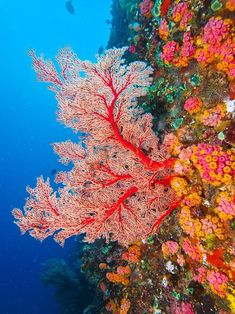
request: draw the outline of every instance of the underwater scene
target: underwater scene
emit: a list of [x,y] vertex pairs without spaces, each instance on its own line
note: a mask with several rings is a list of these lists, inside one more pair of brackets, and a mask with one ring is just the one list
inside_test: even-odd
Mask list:
[[1,206],[0,216],[1,248],[0,314],[230,314],[235,313],[235,109],[235,0],[62,0],[18,1],[10,0],[1,4],[1,70],[1,137],[0,182]]

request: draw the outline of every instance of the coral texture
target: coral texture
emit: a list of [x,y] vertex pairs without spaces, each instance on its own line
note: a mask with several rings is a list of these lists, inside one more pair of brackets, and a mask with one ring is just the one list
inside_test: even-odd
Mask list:
[[152,130],[152,117],[148,114],[141,114],[136,108],[136,97],[144,96],[151,81],[150,76],[152,69],[142,62],[135,62],[125,65],[122,57],[127,48],[108,50],[105,55],[99,57],[96,64],[86,61],[79,60],[71,50],[66,48],[60,52],[57,58],[60,68],[60,73],[56,72],[55,66],[49,61],[44,61],[42,57],[37,57],[32,50],[31,54],[34,68],[40,80],[52,83],[51,89],[55,92],[59,106],[59,120],[76,131],[83,132],[85,140],[77,144],[70,141],[54,144],[54,149],[65,165],[72,161],[73,167],[71,171],[58,173],[56,182],[64,185],[55,193],[50,186],[49,180],[44,181],[42,177],[38,178],[37,185],[34,189],[28,188],[29,196],[24,211],[15,208],[12,213],[17,220],[17,224],[24,234],[27,230],[35,238],[42,240],[49,236],[54,235],[55,240],[63,245],[65,239],[71,236],[86,233],[84,241],[91,242],[98,238],[102,237],[109,241],[117,240],[122,244],[126,245],[140,238],[146,238],[151,233],[157,231],[160,223],[179,203],[174,192],[170,187],[166,188],[172,178],[171,169],[175,161],[160,147],[157,138]]

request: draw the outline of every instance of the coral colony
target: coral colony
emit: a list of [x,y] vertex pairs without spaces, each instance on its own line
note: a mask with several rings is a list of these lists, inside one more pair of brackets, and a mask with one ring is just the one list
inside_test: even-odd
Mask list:
[[[55,182],[61,182],[64,186],[59,192],[59,197],[52,191],[49,182],[39,178],[35,189],[28,189],[30,197],[27,201],[24,216],[20,210],[14,210],[14,216],[19,220],[18,224],[23,232],[29,231],[32,236],[41,240],[55,233],[55,240],[62,244],[66,238],[81,233],[86,233],[85,241],[92,242],[96,239],[101,237],[127,245],[139,239],[146,239],[148,235],[155,231],[161,222],[180,203],[172,188],[166,189],[172,179],[169,169],[174,165],[175,159],[171,158],[164,150],[158,147],[158,140],[151,127],[153,118],[148,114],[142,115],[135,109],[136,105],[134,98],[144,96],[151,81],[149,77],[152,71],[144,62],[134,62],[126,66],[122,57],[127,48],[107,50],[106,54],[99,58],[97,64],[79,61],[69,49],[62,50],[57,57],[60,66],[61,76],[57,73],[53,65],[38,58],[32,53],[34,68],[38,74],[39,79],[52,83],[59,103],[59,118],[65,125],[89,135],[85,142],[86,148],[70,141],[54,144],[54,149],[64,163],[73,162],[74,168],[69,172],[59,173]],[[85,77],[78,76],[81,71],[85,72]]]
[[[42,240],[51,235],[61,245],[71,236],[83,234],[84,245],[81,268],[89,282],[98,287],[97,294],[102,302],[91,305],[97,308],[97,313],[168,313],[173,314],[210,313],[227,314],[235,312],[235,248],[234,244],[235,228],[235,194],[234,190],[235,160],[234,150],[235,136],[234,113],[235,87],[235,26],[234,22],[235,0],[192,1],[129,0],[114,1],[112,30],[110,41],[118,47],[120,42],[126,41],[127,47],[108,49],[103,55],[98,55],[96,63],[79,60],[70,48],[62,49],[57,56],[58,71],[53,63],[37,56],[34,51],[29,51],[39,80],[50,83],[50,89],[55,92],[59,107],[58,120],[83,135],[76,144],[69,141],[54,144],[54,150],[65,165],[72,163],[72,170],[57,173],[55,182],[60,184],[58,191],[54,193],[49,181],[39,177],[35,188],[27,188],[29,195],[24,210],[14,209],[13,214],[22,233],[28,232],[37,239]],[[116,15],[129,22],[120,40]]]

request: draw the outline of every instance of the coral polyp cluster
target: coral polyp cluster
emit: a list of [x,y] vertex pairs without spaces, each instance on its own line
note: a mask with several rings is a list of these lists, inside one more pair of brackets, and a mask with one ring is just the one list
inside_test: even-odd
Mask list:
[[189,166],[193,164],[193,167],[197,169],[203,182],[209,183],[215,186],[219,186],[224,183],[227,184],[231,183],[233,178],[235,174],[234,165],[234,155],[232,150],[223,151],[221,146],[215,145],[211,145],[203,143],[199,143],[201,144],[191,146],[186,148],[187,152],[187,157],[183,156],[183,149],[180,154],[180,159],[179,164],[182,160],[182,167],[181,174],[185,165]]
[[[235,273],[234,261],[235,257],[234,246],[235,213],[234,168],[234,142],[235,56],[234,21],[233,14],[235,7],[234,1],[191,1],[133,1],[131,6],[123,7],[124,12],[132,12],[130,23],[138,23],[138,29],[129,28],[127,32],[129,36],[129,42],[135,49],[130,50],[130,60],[137,59],[148,60],[154,70],[154,78],[146,96],[139,101],[139,106],[146,112],[151,112],[154,117],[153,127],[168,153],[175,158],[174,175],[168,181],[180,201],[178,208],[165,221],[159,229],[157,234],[140,245],[141,259],[134,264],[126,260],[132,271],[128,276],[128,286],[117,283],[109,284],[105,295],[120,306],[122,298],[128,298],[130,302],[129,313],[233,313],[235,309],[234,283]],[[117,272],[118,262],[121,266],[124,260],[115,259],[114,271]]]

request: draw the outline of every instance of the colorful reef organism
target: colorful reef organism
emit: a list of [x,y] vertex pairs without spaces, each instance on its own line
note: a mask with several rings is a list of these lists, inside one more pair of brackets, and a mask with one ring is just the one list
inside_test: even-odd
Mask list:
[[[59,119],[66,125],[89,135],[85,141],[86,149],[81,143],[75,144],[70,141],[54,144],[54,149],[64,163],[72,162],[74,166],[70,172],[57,173],[56,182],[61,182],[65,186],[59,190],[59,197],[53,192],[48,180],[44,181],[42,177],[38,178],[36,189],[28,188],[29,198],[26,203],[24,214],[16,208],[13,213],[22,232],[29,231],[31,235],[38,239],[42,240],[51,235],[55,234],[55,240],[62,244],[66,238],[82,233],[86,234],[85,241],[89,243],[101,237],[127,245],[136,240],[147,238],[149,234],[156,231],[161,222],[179,203],[173,190],[169,185],[170,172],[175,162],[159,145],[157,137],[151,128],[153,118],[148,114],[138,117],[138,109],[129,110],[129,106],[136,107],[135,97],[144,96],[151,81],[149,76],[153,70],[142,62],[135,62],[125,66],[122,56],[127,48],[109,50],[99,58],[97,64],[79,61],[70,49],[63,49],[57,57],[61,70],[61,76],[57,73],[53,64],[38,57],[32,51],[33,65],[39,79],[53,84],[52,88],[56,93],[59,104]],[[83,78],[76,74],[82,71],[86,74]],[[170,187],[165,190],[165,184]]]

